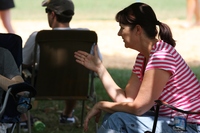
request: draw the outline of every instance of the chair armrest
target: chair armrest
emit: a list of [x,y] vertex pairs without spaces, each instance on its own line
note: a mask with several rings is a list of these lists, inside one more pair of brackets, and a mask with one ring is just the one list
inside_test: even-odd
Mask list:
[[12,85],[8,86],[8,90],[10,90],[10,92],[15,98],[17,94],[17,93],[25,91],[28,91],[30,93],[29,96],[30,98],[35,97],[36,93],[36,92],[35,88],[28,84],[24,82],[23,83],[19,83]]
[[163,105],[167,107],[172,109],[173,110],[184,113],[189,114],[200,114],[200,111],[196,112],[198,111],[189,110],[185,111],[187,110],[183,110],[175,107],[171,105],[164,101],[160,100],[157,100],[154,102],[158,103],[156,104],[160,106]]
[[17,97],[17,93],[25,91],[28,91],[29,92],[29,96],[27,97],[31,98],[35,96],[36,95],[36,91],[35,88],[34,88],[30,85],[24,82],[23,83],[19,83],[8,86],[8,89],[5,94],[4,101],[0,109],[0,117],[3,115],[4,111],[5,111],[9,96],[10,96],[11,93],[13,97],[16,101]]

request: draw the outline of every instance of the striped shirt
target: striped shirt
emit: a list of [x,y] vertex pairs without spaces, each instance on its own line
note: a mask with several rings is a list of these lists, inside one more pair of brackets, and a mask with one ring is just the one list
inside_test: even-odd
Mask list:
[[[192,71],[186,63],[178,52],[170,45],[161,40],[154,45],[150,53],[150,57],[146,66],[146,68],[144,68],[145,57],[140,53],[137,56],[135,64],[133,68],[133,72],[137,75],[141,82],[143,78],[143,71],[147,71],[155,68],[160,69],[167,71],[171,73],[171,76],[164,88],[159,99],[165,101],[171,105],[181,109],[188,110],[196,111],[200,111],[200,83]],[[161,106],[159,113],[163,116],[173,117],[174,116],[176,112],[170,109],[163,106]],[[188,118],[188,122],[192,122],[195,118],[196,122],[200,124],[200,115],[189,115]]]

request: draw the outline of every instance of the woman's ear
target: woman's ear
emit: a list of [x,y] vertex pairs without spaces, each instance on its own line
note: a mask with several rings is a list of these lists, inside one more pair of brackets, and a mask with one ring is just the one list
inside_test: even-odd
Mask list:
[[140,35],[143,31],[142,27],[140,25],[136,25],[134,29],[135,29],[136,33],[136,35]]

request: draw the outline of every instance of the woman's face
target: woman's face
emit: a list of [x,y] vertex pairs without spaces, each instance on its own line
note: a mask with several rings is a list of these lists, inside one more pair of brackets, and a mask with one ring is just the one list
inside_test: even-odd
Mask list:
[[120,29],[118,33],[119,36],[121,36],[125,44],[125,45],[126,48],[130,48],[135,49],[134,47],[136,46],[134,46],[136,42],[135,43],[136,40],[134,39],[136,39],[134,35],[135,31],[134,29],[136,28],[132,29],[131,28],[131,27],[126,25],[120,24],[119,23]]

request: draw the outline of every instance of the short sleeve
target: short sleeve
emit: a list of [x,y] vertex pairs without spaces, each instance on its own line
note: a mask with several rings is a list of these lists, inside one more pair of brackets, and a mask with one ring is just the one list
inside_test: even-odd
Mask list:
[[164,70],[168,71],[173,74],[175,73],[176,69],[176,62],[174,57],[170,53],[162,51],[157,51],[157,52],[150,56],[148,63],[146,67],[146,70],[145,71],[152,69],[156,69],[155,68]]
[[3,56],[4,56],[3,59],[3,73],[2,75],[10,79],[11,79],[16,76],[19,75],[20,75],[20,73],[15,61],[11,53],[7,50],[5,50]]

